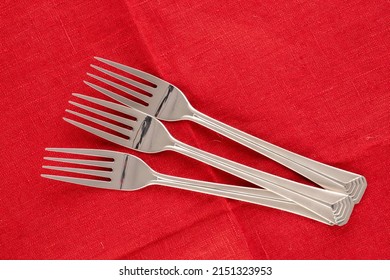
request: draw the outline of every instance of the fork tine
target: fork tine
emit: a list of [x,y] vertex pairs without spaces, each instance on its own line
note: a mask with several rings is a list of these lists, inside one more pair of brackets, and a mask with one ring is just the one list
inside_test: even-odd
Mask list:
[[52,161],[56,162],[69,163],[82,165],[100,167],[110,168],[113,166],[113,162],[105,161],[90,160],[74,159],[68,158],[48,157],[44,157],[44,160]]
[[168,83],[155,76],[142,71],[122,64],[99,57],[93,57],[97,60],[113,67],[119,69],[123,71],[139,77],[154,84],[158,86],[161,85],[167,84]]
[[137,108],[141,108],[141,106],[144,107],[144,105],[142,104],[129,99],[122,96],[106,89],[89,82],[85,81],[83,82],[86,84],[97,91],[98,91],[107,96],[111,97],[111,98],[120,102],[130,107]]
[[103,131],[92,127],[73,120],[67,118],[63,118],[65,121],[73,125],[104,139],[122,146],[127,147],[129,146],[129,141],[122,138],[109,133]]
[[136,122],[136,121],[118,116],[101,110],[94,108],[81,104],[71,101],[69,101],[69,103],[75,106],[83,109],[87,111],[92,112],[98,115],[100,115],[112,120],[131,126],[135,124]]
[[120,112],[137,119],[143,119],[145,116],[145,114],[133,108],[107,101],[100,99],[80,94],[74,93],[72,95],[77,97],[88,101],[111,109]]
[[70,110],[66,109],[68,110],[64,110],[67,112],[80,117],[105,127],[129,137],[131,130],[112,124],[84,114]]
[[79,178],[64,176],[53,175],[45,174],[41,174],[42,177],[58,181],[70,183],[87,186],[99,188],[110,189],[119,189],[119,188],[110,182],[106,181],[97,180],[91,179]]
[[84,149],[76,148],[47,148],[44,150],[49,151],[62,153],[73,154],[83,155],[92,156],[103,157],[112,159],[119,155],[123,155],[123,153],[109,150]]
[[80,168],[67,167],[57,166],[48,166],[44,165],[46,166],[42,166],[42,168],[53,170],[69,172],[80,174],[89,175],[107,178],[111,178],[108,176],[112,173],[109,171],[105,171],[88,169]]
[[[148,102],[149,97],[145,95],[133,90],[121,85],[96,75],[89,73],[87,73],[87,75],[93,78],[111,86],[126,93],[135,97],[146,103]],[[148,90],[147,92],[148,92],[151,94]]]
[[154,87],[141,83],[129,78],[103,68],[92,64],[90,66],[95,69],[119,80],[126,83],[136,87],[149,93],[152,94],[155,89]]

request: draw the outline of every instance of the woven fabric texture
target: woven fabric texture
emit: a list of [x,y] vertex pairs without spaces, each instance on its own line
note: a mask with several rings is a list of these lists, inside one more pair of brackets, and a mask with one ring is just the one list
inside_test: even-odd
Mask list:
[[[388,1],[351,0],[341,1],[232,0],[222,1],[127,0],[115,1],[91,0],[62,0],[6,1],[0,3],[0,54],[1,154],[2,160],[0,192],[0,259],[388,259],[390,255],[390,178],[389,173],[390,135],[390,6]],[[153,186],[134,192],[107,191],[48,180],[40,177],[46,147],[66,147],[112,149],[137,155],[161,173],[230,184],[249,185],[243,181],[216,169],[173,152],[143,154],[124,149],[80,130],[63,121],[72,91],[105,98],[84,84],[83,80],[91,80],[85,73],[94,71],[89,65],[97,62],[93,56],[99,56],[150,72],[178,86],[196,109],[225,123],[275,144],[322,162],[363,175],[367,178],[368,188],[360,204],[356,205],[348,225],[332,227],[282,211],[217,197],[159,186]],[[213,153],[274,174],[310,184],[307,180],[270,160],[232,141],[194,123],[186,122],[165,123],[169,130],[177,139]]]

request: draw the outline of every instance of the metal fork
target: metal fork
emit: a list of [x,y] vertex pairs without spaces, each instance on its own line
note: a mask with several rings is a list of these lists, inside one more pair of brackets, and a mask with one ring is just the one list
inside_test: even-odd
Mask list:
[[[50,157],[44,157],[45,160],[77,165],[80,167],[69,167],[45,165],[42,168],[70,173],[74,176],[63,176],[48,174],[41,174],[42,177],[64,182],[106,189],[126,191],[138,190],[147,186],[154,185],[159,185],[171,187],[213,195],[269,207],[285,211],[309,218],[330,225],[334,224],[311,212],[289,200],[287,200],[266,190],[214,183],[171,176],[159,173],[150,168],[147,164],[137,157],[124,153],[106,150],[86,149],[56,148],[46,148],[47,151],[69,154],[80,155],[82,158]],[[96,159],[82,159],[83,156],[102,157],[106,160]],[[97,176],[95,179],[83,178],[76,174]],[[98,169],[105,168],[105,170]]]
[[[322,217],[331,223],[341,225],[346,223],[345,217],[349,216],[353,208],[353,203],[350,197],[344,194],[334,192],[322,189],[312,187],[269,174],[203,151],[181,142],[171,136],[162,123],[155,118],[149,115],[132,108],[111,102],[79,94],[72,94],[79,98],[112,110],[117,113],[121,113],[136,119],[130,119],[85,105],[76,102],[70,101],[71,104],[84,110],[102,117],[111,121],[109,122],[85,114],[70,110],[65,110],[69,113],[108,129],[113,132],[108,132],[77,121],[66,118],[64,120],[82,129],[107,140],[125,147],[147,153],[155,153],[167,150],[175,151],[193,158],[241,178],[256,185],[264,188],[296,203]],[[114,121],[127,127],[119,126],[111,122]]]
[[[357,203],[361,200],[367,185],[366,180],[363,176],[324,164],[297,154],[267,142],[232,127],[216,120],[194,109],[187,100],[183,92],[175,86],[155,76],[125,65],[114,62],[103,58],[95,57],[97,60],[110,66],[140,78],[154,85],[150,86],[136,81],[120,74],[95,65],[90,65],[95,69],[105,74],[150,94],[151,96],[144,95],[134,90],[99,76],[87,73],[90,76],[123,92],[139,99],[140,103],[88,82],[85,83],[100,92],[124,104],[156,117],[161,120],[169,121],[188,120],[193,121],[227,137],[291,169],[321,186],[326,189],[347,194]],[[142,104],[144,101],[147,105]]]

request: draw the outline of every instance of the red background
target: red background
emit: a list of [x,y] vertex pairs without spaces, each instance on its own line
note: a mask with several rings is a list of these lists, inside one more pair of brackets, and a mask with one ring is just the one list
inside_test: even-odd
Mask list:
[[[390,255],[389,109],[390,93],[389,78],[390,6],[388,1],[355,0],[341,1],[202,1],[132,1],[72,0],[5,1],[0,4],[0,43],[1,153],[2,159],[0,197],[0,259],[388,259]],[[356,207],[348,224],[342,227],[332,227],[281,211],[201,194],[155,186],[131,193],[96,189],[51,181],[40,177],[45,147],[77,147],[125,150],[73,127],[62,120],[73,91],[103,97],[82,83],[93,62],[93,56],[105,57],[149,72],[169,81],[182,89],[194,107],[207,114],[251,134],[314,159],[366,176],[368,183],[366,194]],[[180,122],[166,124],[176,138],[211,152],[269,172],[303,182],[307,181],[258,154],[193,123]],[[245,185],[243,181],[173,152],[165,152],[154,155],[137,154],[158,171],[192,178]]]

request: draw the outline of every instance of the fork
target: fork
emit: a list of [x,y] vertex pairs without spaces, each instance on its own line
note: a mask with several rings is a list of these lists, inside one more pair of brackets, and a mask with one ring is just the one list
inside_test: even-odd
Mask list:
[[[46,148],[47,151],[77,155],[82,158],[50,157],[43,158],[48,161],[57,162],[77,165],[79,167],[66,167],[60,166],[44,165],[42,168],[70,173],[74,176],[63,176],[48,174],[41,174],[42,177],[59,181],[93,187],[113,190],[130,191],[138,190],[151,185],[158,185],[171,187],[213,195],[269,207],[285,211],[306,217],[329,225],[333,225],[332,223],[298,205],[293,202],[280,197],[271,192],[261,189],[242,187],[188,179],[161,174],[153,170],[143,161],[137,157],[129,154],[107,150],[87,149],[57,148]],[[92,176],[97,176],[94,179],[77,176],[77,174]],[[83,156],[98,157],[93,159],[83,159]]]
[[99,57],[94,57],[99,61],[112,67],[125,72],[153,84],[153,86],[147,85],[101,67],[91,64],[91,67],[109,76],[150,94],[149,96],[99,76],[89,73],[87,75],[115,88],[138,99],[141,101],[132,100],[123,96],[88,82],[85,83],[96,90],[126,105],[137,109],[155,117],[161,120],[169,121],[188,120],[193,121],[227,137],[277,162],[298,173],[326,189],[337,192],[344,193],[350,196],[356,204],[360,202],[367,185],[366,179],[361,175],[330,166],[297,154],[272,144],[248,134],[216,120],[198,111],[192,107],[181,90],[168,82],[155,76],[128,66]]
[[[171,136],[162,123],[155,118],[149,115],[132,108],[111,102],[92,97],[74,93],[73,95],[81,99],[109,109],[117,114],[109,113],[86,105],[71,101],[70,104],[111,121],[111,123],[82,113],[66,109],[68,113],[110,130],[111,132],[105,131],[77,121],[65,117],[64,120],[75,126],[102,138],[122,146],[142,152],[153,153],[169,150],[183,154],[205,163],[243,179],[256,185],[264,188],[296,203],[322,217],[332,223],[341,225],[346,223],[345,217],[350,215],[353,208],[353,203],[350,197],[347,195],[305,185],[266,173],[206,152],[181,142]],[[133,118],[133,119],[126,118],[118,115],[120,113]],[[112,121],[122,124],[123,126],[115,125]]]

